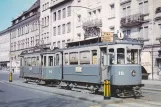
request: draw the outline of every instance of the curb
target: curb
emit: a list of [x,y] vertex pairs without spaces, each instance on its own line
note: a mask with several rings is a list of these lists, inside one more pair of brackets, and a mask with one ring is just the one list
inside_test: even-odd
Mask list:
[[153,91],[161,92],[161,89],[148,88],[142,88],[142,90],[146,90]]
[[[27,88],[32,89],[34,89],[40,91],[46,92],[52,94],[56,94],[62,96],[64,96],[72,98],[76,98],[82,100],[91,102],[101,104],[106,104],[107,102],[105,101],[108,101],[108,104],[114,104],[119,103],[123,103],[123,100],[121,99],[114,101],[112,101],[108,100],[110,101],[106,100],[100,101],[90,99],[83,97],[78,97],[70,95],[58,93],[56,92],[51,92],[49,91],[36,88],[30,87],[25,86],[13,83],[8,82],[6,81],[2,81],[5,83],[18,86]],[[103,96],[102,95],[102,97],[103,97]]]

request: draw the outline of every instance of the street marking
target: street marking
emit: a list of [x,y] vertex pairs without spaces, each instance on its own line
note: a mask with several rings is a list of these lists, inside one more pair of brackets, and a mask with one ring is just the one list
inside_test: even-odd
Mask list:
[[127,103],[125,104],[132,105],[138,107],[138,106],[141,107],[152,107],[148,105],[150,104],[142,103],[143,104],[139,103]]
[[161,103],[153,101],[150,101],[146,102],[146,103],[154,105],[161,106]]
[[89,106],[92,107],[102,107],[100,106]]
[[130,107],[125,105],[120,104],[110,104],[107,106],[112,107]]

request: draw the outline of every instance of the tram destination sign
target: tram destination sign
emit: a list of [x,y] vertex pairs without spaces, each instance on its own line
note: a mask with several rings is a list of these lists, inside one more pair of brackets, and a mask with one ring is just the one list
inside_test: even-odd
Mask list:
[[113,42],[113,32],[102,32],[101,39],[102,42]]

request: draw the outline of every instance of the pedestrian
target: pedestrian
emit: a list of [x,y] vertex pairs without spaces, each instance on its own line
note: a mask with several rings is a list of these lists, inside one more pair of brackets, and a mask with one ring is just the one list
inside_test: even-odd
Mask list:
[[14,74],[14,67],[12,70]]

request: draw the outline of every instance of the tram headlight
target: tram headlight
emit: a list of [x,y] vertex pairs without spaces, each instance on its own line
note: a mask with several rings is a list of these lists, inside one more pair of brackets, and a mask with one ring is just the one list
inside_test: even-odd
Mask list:
[[136,71],[134,69],[131,74],[133,77],[136,76]]

